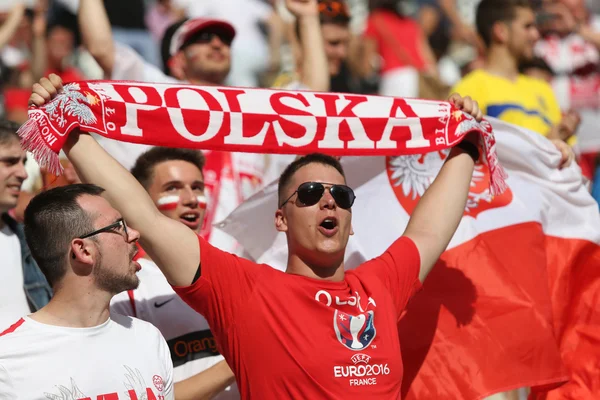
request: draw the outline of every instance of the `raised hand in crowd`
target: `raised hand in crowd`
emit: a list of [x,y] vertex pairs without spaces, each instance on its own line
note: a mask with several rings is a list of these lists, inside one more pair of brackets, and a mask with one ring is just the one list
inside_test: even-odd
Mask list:
[[48,61],[48,53],[46,43],[47,17],[48,5],[48,0],[38,0],[34,8],[34,14],[32,22],[32,33],[33,37],[32,48],[32,52],[31,71],[34,82],[43,77],[47,67]]
[[299,18],[309,16],[317,17],[319,14],[318,4],[317,0],[285,0],[286,7],[295,17]]
[[578,112],[573,110],[568,110],[563,116],[560,122],[554,126],[552,128],[548,136],[551,139],[559,139],[564,141],[568,141],[572,136],[574,136],[581,122],[581,117]]
[[575,159],[575,155],[572,147],[562,140],[557,139],[553,139],[552,142],[555,146],[557,150],[561,153],[561,160],[559,164],[559,170],[570,166]]
[[3,24],[0,27],[0,50],[11,41],[14,35],[18,29],[25,14],[26,7],[23,1],[19,1],[14,5]]
[[302,83],[312,90],[317,91],[329,91],[330,87],[330,78],[328,72],[328,63],[325,50],[319,17],[319,9],[317,0],[285,0],[286,7],[297,19],[300,43],[302,50],[302,60],[300,68],[300,74]]

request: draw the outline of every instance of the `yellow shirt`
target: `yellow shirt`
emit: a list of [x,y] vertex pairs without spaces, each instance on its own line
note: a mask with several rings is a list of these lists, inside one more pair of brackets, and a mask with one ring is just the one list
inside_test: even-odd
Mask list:
[[550,85],[544,81],[523,75],[521,75],[514,81],[491,74],[483,70],[476,70],[467,75],[453,88],[453,92],[457,92],[462,96],[470,96],[477,101],[484,114],[537,132],[545,136],[549,133],[552,126],[560,122],[562,118],[560,108]]

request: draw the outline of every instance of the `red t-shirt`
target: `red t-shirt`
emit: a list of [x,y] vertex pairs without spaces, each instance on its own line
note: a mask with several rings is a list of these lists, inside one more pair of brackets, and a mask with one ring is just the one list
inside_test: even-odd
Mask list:
[[[376,41],[379,53],[383,60],[382,73],[401,67],[412,66],[419,70],[423,70],[426,65],[422,54],[421,47],[422,34],[421,29],[417,22],[409,18],[402,17],[390,11],[384,10],[376,10],[369,15],[364,36]],[[393,47],[401,46],[404,51],[405,55],[401,58],[398,53],[402,54],[402,50],[396,51]],[[382,37],[381,32],[384,32],[388,39]],[[403,59],[407,57],[410,62]]]
[[409,238],[400,238],[382,255],[345,274],[345,281],[335,282],[319,280],[285,273],[265,265],[260,265],[219,250],[199,237],[201,253],[201,277],[190,287],[173,287],[183,300],[207,319],[221,352],[235,373],[242,398],[267,399],[399,399],[403,372],[397,323],[410,298],[420,287],[419,279],[420,257],[415,245]]

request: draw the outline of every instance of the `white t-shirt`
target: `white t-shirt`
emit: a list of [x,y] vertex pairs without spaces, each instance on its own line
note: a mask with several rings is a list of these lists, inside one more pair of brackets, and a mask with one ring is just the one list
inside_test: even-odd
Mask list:
[[103,324],[90,328],[69,328],[43,324],[25,317],[0,336],[0,400],[92,399],[108,398],[115,399],[173,399],[173,368],[166,342],[155,327],[148,323],[129,317],[114,315]]
[[[563,111],[574,109],[581,113],[582,121],[577,133],[578,141],[577,146],[583,152],[594,152],[600,150],[600,135],[598,131],[600,124],[600,53],[594,45],[585,41],[582,37],[575,33],[563,38],[552,36],[540,39],[536,45],[536,53],[546,61],[556,75],[553,79],[552,86],[561,107]],[[595,17],[591,25],[600,33],[600,17]]]
[[[224,359],[218,352],[214,337],[205,318],[186,304],[175,292],[155,263],[146,259],[138,259],[142,268],[138,273],[140,284],[138,288],[131,292],[123,292],[114,297],[111,303],[111,312],[125,315],[134,316],[150,323],[157,327],[165,338],[169,347],[174,368],[174,382],[182,381],[205,370]],[[239,399],[239,393],[235,384],[219,395],[214,399]],[[132,307],[130,296],[134,296],[135,312]]]
[[24,289],[23,272],[20,243],[18,238],[15,233],[10,230],[8,226],[4,226],[0,231],[0,275],[2,278],[0,280],[0,332],[7,328],[19,318],[30,313],[30,309],[27,300]]

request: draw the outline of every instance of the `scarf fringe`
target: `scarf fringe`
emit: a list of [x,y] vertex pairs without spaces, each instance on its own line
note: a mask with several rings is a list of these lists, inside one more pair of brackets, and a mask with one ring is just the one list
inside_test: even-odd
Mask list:
[[505,180],[508,176],[503,168],[498,166],[491,171],[490,172],[491,177],[490,182],[490,193],[494,196],[500,195],[506,191],[508,187]]
[[495,148],[495,140],[492,132],[482,131],[480,134],[480,145],[484,152],[484,161],[488,166],[490,174],[490,194],[493,196],[497,196],[505,192],[509,188],[505,180],[508,178],[507,173],[499,162]]
[[50,173],[57,176],[62,174],[63,168],[60,162],[58,154],[56,153],[47,145],[42,136],[38,125],[35,120],[30,118],[27,122],[22,125],[17,132],[21,140],[21,144],[24,149],[32,153],[35,159],[41,167],[45,167]]

